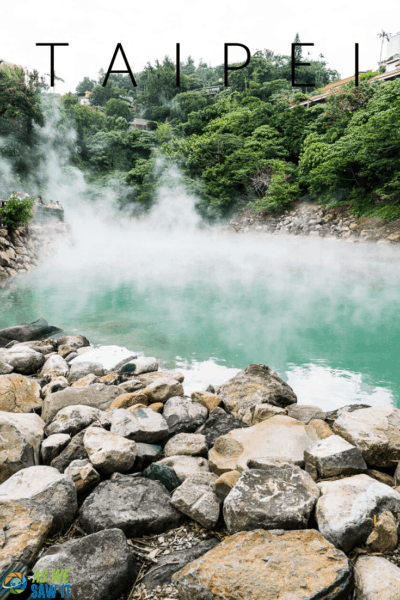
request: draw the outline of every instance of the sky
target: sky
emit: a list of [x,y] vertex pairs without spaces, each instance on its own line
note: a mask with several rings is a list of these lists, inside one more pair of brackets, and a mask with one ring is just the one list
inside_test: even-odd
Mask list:
[[[36,47],[36,43],[56,42],[69,43],[69,47],[55,48],[55,73],[66,82],[57,82],[55,92],[62,93],[75,90],[77,83],[86,76],[96,79],[100,68],[107,70],[117,44],[121,42],[133,72],[141,71],[148,61],[153,62],[168,55],[175,61],[175,46],[178,41],[181,45],[181,60],[191,55],[197,63],[200,59],[214,66],[223,63],[224,43],[240,43],[248,46],[252,54],[258,49],[268,48],[279,54],[288,54],[297,31],[302,42],[313,42],[314,48],[303,50],[303,56],[309,49],[315,59],[322,53],[329,65],[345,77],[354,74],[354,44],[358,41],[360,49],[360,71],[376,69],[380,54],[380,40],[377,35],[382,30],[393,34],[400,30],[400,13],[397,0],[388,0],[382,5],[374,0],[338,0],[334,3],[311,0],[304,2],[253,0],[246,2],[234,0],[204,0],[200,3],[178,0],[142,2],[115,0],[68,0],[64,2],[57,0],[20,0],[2,4],[0,19],[0,59],[21,65],[31,70],[35,68],[42,74],[50,73],[50,48]],[[230,50],[229,61],[245,60],[245,50],[236,48]],[[121,57],[113,68],[125,68]],[[399,13],[398,22],[392,17]]]

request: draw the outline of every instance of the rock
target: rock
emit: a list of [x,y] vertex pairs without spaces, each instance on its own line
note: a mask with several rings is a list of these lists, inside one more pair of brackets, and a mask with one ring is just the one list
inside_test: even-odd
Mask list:
[[34,374],[41,368],[45,361],[44,355],[31,349],[26,346],[17,345],[7,349],[0,349],[0,360],[13,367],[14,371],[21,374],[28,375]]
[[64,345],[68,345],[72,347],[77,350],[77,349],[90,346],[90,342],[85,336],[81,335],[72,336],[68,335],[66,336],[62,336],[58,337],[56,341],[56,345],[57,349]]
[[66,433],[72,436],[76,435],[80,431],[92,424],[99,421],[101,413],[99,409],[84,405],[74,405],[72,406],[67,406],[59,411],[51,424],[46,427],[46,435],[52,435],[58,433]]
[[100,363],[90,362],[81,362],[77,364],[73,364],[73,360],[69,364],[71,365],[69,374],[68,379],[69,384],[72,385],[76,382],[88,375],[92,374],[100,377],[104,375],[104,369]]
[[273,458],[250,458],[247,462],[247,468],[250,469],[272,470],[279,469],[283,469],[295,467],[295,465],[292,461],[284,459],[271,457]]
[[40,375],[45,378],[49,381],[54,378],[61,377],[67,377],[69,373],[69,366],[63,358],[57,354],[53,354],[47,359],[42,368]]
[[338,417],[333,427],[334,431],[346,440],[360,449],[368,466],[391,467],[394,461],[400,461],[400,410],[390,406],[375,406],[370,408],[358,410],[352,413],[347,412]]
[[193,402],[197,402],[206,408],[210,412],[215,408],[219,406],[222,400],[218,395],[209,393],[204,391],[196,391],[191,394],[191,399],[192,397]]
[[332,427],[336,419],[343,414],[349,412],[353,412],[365,408],[370,408],[370,405],[362,404],[350,404],[352,405],[347,405],[336,410],[325,413],[325,421]]
[[141,408],[133,412],[123,409],[118,409],[113,411],[111,419],[112,419],[111,432],[136,441],[138,442],[155,443],[166,438],[169,432],[167,423],[163,416],[147,408]]
[[392,487],[395,487],[395,479],[386,473],[382,473],[382,472],[376,470],[368,469],[366,472],[366,474],[380,482],[386,485],[388,485]]
[[101,365],[106,374],[109,373],[118,372],[121,367],[128,362],[136,358],[137,358],[137,353],[131,351],[123,347],[115,345],[111,345],[109,346],[101,346],[75,358],[71,361],[71,365],[77,365],[86,362],[90,362],[97,363]]
[[136,359],[128,362],[124,364],[124,366],[119,369],[119,373],[130,373],[136,376],[145,373],[158,371],[159,362],[156,358],[150,357],[140,357]]
[[97,485],[100,481],[100,476],[93,466],[90,461],[86,459],[80,460],[73,460],[65,470],[65,474],[69,476],[73,481],[76,487],[78,495],[84,494]]
[[151,404],[147,407],[149,408],[160,414],[164,413],[163,412],[164,406],[162,403],[154,403],[152,404]]
[[0,412],[0,483],[4,482],[15,473],[21,470],[39,463],[40,455],[40,444],[44,436],[44,421],[36,414],[32,414]]
[[164,453],[165,457],[178,455],[201,456],[207,456],[207,446],[205,436],[201,434],[184,433],[180,433],[171,438],[164,447]]
[[208,415],[208,410],[203,406],[185,397],[172,397],[164,404],[163,415],[168,424],[170,434],[173,435],[180,433],[192,433],[199,427],[205,423]]
[[118,600],[125,591],[132,586],[137,576],[138,571],[137,566],[124,534],[118,529],[108,529],[82,538],[70,540],[59,545],[55,545],[49,548],[44,556],[39,559],[34,566],[33,572],[47,570],[47,584],[52,584],[52,571],[61,571],[69,568],[68,582],[72,585],[69,589],[69,599],[74,600]]
[[231,490],[236,484],[241,474],[237,471],[231,471],[220,476],[215,482],[213,488],[214,493],[218,496],[219,499],[223,502]]
[[389,561],[382,557],[374,556],[363,556],[358,558],[355,567],[355,587],[357,596],[357,600],[398,600],[400,597],[400,569]]
[[106,475],[110,475],[115,472],[125,472],[132,468],[135,460],[135,442],[128,440],[123,437],[107,431],[99,427],[89,427],[85,432],[84,441],[84,445],[89,457],[90,461],[96,469]]
[[97,383],[105,383],[100,381],[100,379],[103,379],[92,373],[89,374],[84,376],[79,379],[73,383],[71,387],[86,387],[92,384]]
[[[218,407],[211,412],[207,420],[196,432],[204,435],[209,449],[213,447],[219,437],[223,436],[236,429],[241,429],[247,427],[244,423],[227,414],[222,408]],[[164,410],[164,417],[165,415],[165,408]]]
[[189,563],[198,558],[217,546],[219,542],[216,538],[211,538],[200,543],[196,546],[172,553],[166,556],[157,557],[158,564],[149,570],[144,577],[142,582],[147,590],[153,590],[158,586],[162,586],[172,583],[172,575]]
[[226,538],[215,548],[189,564],[173,576],[173,580],[178,589],[181,600],[199,600],[215,598],[223,600],[287,600],[344,600],[352,590],[353,579],[351,563],[345,555],[330,544],[315,530],[285,532],[280,537],[261,529],[250,532],[242,532]]
[[328,424],[324,421],[319,419],[312,419],[306,426],[306,431],[308,435],[313,441],[317,441],[320,439],[324,439],[335,434],[332,431]]
[[65,407],[75,405],[84,405],[101,410],[106,410],[110,405],[114,399],[120,395],[121,391],[117,386],[108,386],[104,384],[94,384],[87,387],[68,388],[47,396],[43,403],[42,417],[47,424],[51,423],[58,412]]
[[177,396],[182,396],[184,392],[183,388],[181,383],[176,380],[163,377],[156,380],[145,387],[141,392],[147,396],[149,404],[150,403],[160,402],[164,403],[170,398]]
[[119,386],[121,388],[127,393],[131,393],[137,391],[146,387],[145,384],[138,379],[130,379],[130,380],[120,383]]
[[373,515],[379,516],[383,511],[400,511],[400,494],[391,488],[374,480],[365,474],[362,474],[334,481],[328,481],[317,484],[321,491],[321,496],[316,505],[316,518],[319,530],[331,543],[347,552],[354,547],[365,543],[373,528]]
[[112,411],[116,409],[122,408],[126,409],[137,404],[141,404],[147,407],[148,403],[147,396],[139,392],[133,393],[124,393],[118,396],[109,406],[108,411]]
[[55,352],[56,344],[55,340],[49,339],[41,341],[34,341],[22,342],[18,345],[27,346],[37,352],[44,354],[45,356]]
[[110,373],[108,374],[103,376],[99,378],[99,383],[104,383],[108,385],[118,385],[120,380],[120,375],[117,373]]
[[142,443],[138,442],[136,445],[136,456],[135,467],[141,471],[142,471],[145,466],[156,461],[160,459],[162,455],[162,447],[158,445]]
[[0,361],[0,375],[4,375],[12,373],[14,369],[13,366],[12,366],[1,360]]
[[242,471],[247,468],[247,463],[250,458],[281,458],[292,461],[295,465],[304,466],[304,451],[311,445],[311,441],[306,432],[304,424],[287,416],[275,416],[254,426],[244,429],[236,429],[218,439],[208,456],[211,470],[218,475],[233,470]]
[[171,504],[183,513],[206,528],[213,529],[217,523],[220,513],[220,508],[221,500],[214,492],[213,487],[217,477],[211,473],[202,473],[187,477],[183,483],[176,489],[171,498]]
[[379,552],[385,554],[392,554],[398,544],[398,536],[396,520],[391,512],[383,512],[379,517],[374,528],[366,541],[366,545],[370,552]]
[[181,383],[185,380],[183,374],[177,371],[172,371],[166,370],[164,371],[153,372],[142,374],[137,376],[137,379],[144,383],[146,386],[154,382],[159,380],[160,378],[164,378],[173,379]]
[[58,433],[60,434],[51,435],[42,442],[41,447],[41,460],[44,465],[50,465],[53,459],[57,457],[61,452],[69,443],[71,440],[71,436],[63,433]]
[[74,436],[71,441],[61,453],[51,462],[51,466],[57,469],[59,472],[64,473],[67,468],[72,462],[71,461],[88,459],[88,457],[83,441],[85,433],[85,429]]
[[42,408],[42,401],[40,398],[40,388],[37,383],[30,379],[19,374],[14,373],[0,376],[0,411],[12,413],[28,413]]
[[289,417],[296,419],[302,422],[306,425],[313,419],[318,419],[323,421],[325,418],[325,414],[319,407],[311,405],[292,405],[287,407],[287,413]]
[[268,403],[283,408],[289,405],[297,402],[297,398],[290,386],[286,383],[273,371],[267,365],[251,364],[219,388],[218,395],[223,399],[223,403],[227,411],[236,418],[242,419],[248,407],[255,405]]
[[101,482],[86,499],[81,508],[80,513],[84,529],[88,533],[116,527],[122,530],[127,537],[139,537],[163,532],[180,526],[184,520],[183,515],[171,505],[168,493],[160,483],[143,477],[123,476],[117,479]]
[[0,485],[0,507],[6,502],[17,502],[24,506],[36,505],[39,509],[52,518],[52,532],[56,533],[72,523],[77,509],[77,495],[75,486],[71,479],[65,475],[60,474],[57,470],[49,466],[34,466],[23,469],[11,476],[8,480]]
[[347,442],[339,436],[334,435],[318,441],[313,444],[304,452],[305,470],[312,475],[314,479],[332,477],[340,475],[353,475],[366,472],[367,466],[360,450]]
[[157,464],[167,465],[173,468],[180,482],[183,483],[189,476],[204,473],[209,473],[210,471],[208,460],[202,457],[184,456],[186,455],[180,456],[179,455],[161,459]]
[[135,404],[126,409],[129,412],[135,412],[139,410],[140,409],[144,409],[148,408],[148,406],[144,404]]
[[0,330],[0,347],[5,345],[12,340],[18,340],[19,342],[23,342],[33,340],[39,340],[50,336],[50,335],[59,333],[61,330],[55,327],[49,325],[45,319],[41,318],[29,324],[24,324],[15,326]]
[[394,477],[395,485],[398,486],[400,485],[400,462],[398,462],[396,468],[394,475]]
[[143,475],[144,477],[161,482],[170,493],[181,484],[173,468],[170,467],[164,464],[154,463],[144,470]]
[[287,415],[287,410],[268,404],[251,405],[246,411],[243,417],[243,422],[249,426],[257,424],[279,414],[283,415]]
[[67,379],[64,377],[57,377],[51,381],[42,388],[42,394],[43,398],[46,398],[49,394],[57,392],[67,388],[69,385]]
[[257,529],[275,529],[294,530],[307,528],[311,513],[320,494],[318,487],[309,475],[298,467],[292,467],[287,469],[263,470],[254,469],[243,472],[236,484],[225,499],[223,508],[224,518],[229,534]]

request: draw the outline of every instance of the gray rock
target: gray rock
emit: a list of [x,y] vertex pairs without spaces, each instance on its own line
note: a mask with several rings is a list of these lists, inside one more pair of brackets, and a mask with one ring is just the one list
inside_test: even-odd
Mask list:
[[227,411],[236,418],[242,419],[245,414],[247,408],[254,405],[267,403],[282,408],[297,402],[297,398],[290,386],[286,383],[273,371],[267,365],[252,364],[238,374],[220,387],[217,394],[223,399],[223,403]]
[[77,494],[75,486],[71,479],[65,475],[60,474],[57,470],[49,466],[31,466],[16,473],[0,486],[0,504],[10,502],[17,502],[24,506],[33,505],[40,506],[41,511],[52,517],[52,531],[55,533],[67,526],[73,521],[77,510]]
[[326,539],[346,553],[354,547],[365,543],[373,528],[373,515],[379,516],[384,511],[400,511],[400,494],[388,486],[379,482],[364,474],[360,474],[347,478],[334,481],[328,481],[317,484],[321,491],[321,495],[316,506],[316,518],[319,530]]
[[56,433],[67,433],[73,436],[93,423],[99,421],[102,411],[96,408],[84,405],[74,405],[63,408],[56,414],[55,418],[46,428],[46,435],[52,435]]
[[158,558],[158,564],[150,569],[146,574],[142,582],[147,590],[152,590],[159,586],[163,586],[171,583],[173,574],[182,569],[185,565],[205,554],[218,545],[219,541],[215,538],[210,538],[191,548],[172,553],[166,556],[162,556]]
[[4,346],[11,341],[15,340],[22,342],[33,340],[39,340],[61,332],[60,328],[49,326],[46,320],[41,318],[29,324],[23,324],[3,329],[0,330],[0,347]]
[[40,417],[36,414],[30,413],[11,413],[0,411],[0,483],[4,482],[15,473],[21,470],[40,463],[40,445],[44,435],[44,423]]
[[270,470],[291,468],[295,466],[293,462],[287,459],[268,457],[264,458],[260,457],[261,458],[250,458],[247,462],[247,469],[253,469]]
[[45,378],[49,381],[52,379],[59,377],[67,377],[69,372],[69,367],[65,360],[58,354],[54,354],[48,357],[44,364],[40,373],[41,377]]
[[333,435],[316,442],[304,451],[305,469],[314,479],[331,477],[339,475],[353,475],[367,472],[367,466],[360,450],[347,442],[339,436]]
[[73,481],[76,487],[78,495],[80,494],[84,494],[90,490],[100,482],[100,476],[89,460],[85,459],[72,461],[66,469],[65,474],[69,476]]
[[132,393],[144,388],[145,384],[138,379],[130,379],[127,381],[125,381],[119,384],[119,387],[123,389],[125,391],[122,393]]
[[44,355],[38,352],[37,352],[26,346],[16,345],[9,349],[0,349],[0,360],[13,367],[14,372],[26,375],[30,375],[36,373],[41,368],[45,361]]
[[49,394],[57,392],[67,388],[69,386],[68,382],[66,378],[62,376],[61,376],[52,380],[48,383],[42,388],[42,398],[46,398]]
[[81,508],[80,513],[85,532],[90,533],[116,527],[122,530],[129,537],[139,537],[143,535],[160,533],[177,527],[183,523],[184,517],[170,502],[169,494],[161,484],[146,478],[125,476],[120,478],[102,482],[97,487],[86,499]]
[[185,397],[176,396],[171,398],[164,404],[163,415],[167,422],[171,435],[175,435],[179,433],[191,433],[195,432],[197,428],[204,424],[208,416],[208,412],[207,408]]
[[14,369],[14,367],[1,360],[0,361],[0,375],[4,375],[12,373]]
[[66,360],[67,364],[71,364],[70,363],[74,358],[78,356],[78,353],[76,352],[71,352],[66,356],[65,357],[65,362]]
[[312,419],[316,419],[325,420],[325,414],[319,407],[311,405],[299,405],[295,404],[287,407],[287,415],[300,421],[307,425]]
[[71,440],[71,436],[63,433],[51,435],[42,442],[41,447],[41,460],[44,465],[50,465],[53,459],[57,457],[61,452],[69,443]]
[[95,384],[85,387],[68,388],[47,396],[43,403],[42,416],[47,425],[51,423],[58,412],[65,407],[73,405],[86,405],[101,410],[105,410],[109,407],[113,400],[121,394],[121,389],[117,386],[108,386],[104,384]]
[[171,503],[183,513],[202,525],[203,527],[212,529],[217,523],[219,518],[221,501],[215,493],[213,489],[214,484],[218,478],[213,473],[202,473],[187,477],[183,483],[176,489],[171,498]]
[[118,435],[109,432],[99,427],[89,427],[85,432],[84,441],[84,445],[89,457],[90,461],[96,469],[106,475],[110,475],[115,472],[125,472],[131,469],[135,460],[135,442]]
[[153,444],[149,444],[138,442],[136,445],[136,453],[135,468],[136,468],[142,471],[145,467],[154,462],[160,459],[162,455],[162,447],[158,445]]
[[355,565],[355,589],[357,600],[398,600],[400,597],[400,569],[385,558],[378,556],[360,556]]
[[117,409],[112,412],[112,419],[111,432],[139,442],[154,443],[158,442],[166,438],[169,432],[167,423],[161,414],[157,413],[151,409],[145,408],[141,408],[132,412],[125,409]]
[[143,471],[143,476],[150,479],[161,482],[168,491],[170,492],[177,488],[181,484],[173,468],[170,467],[164,464],[157,463],[153,463],[147,468]]
[[204,473],[209,473],[210,469],[208,460],[202,457],[184,456],[179,455],[165,458],[157,462],[157,464],[167,465],[174,469],[180,482],[183,483],[189,476]]
[[63,474],[72,461],[79,460],[88,459],[88,455],[83,442],[85,431],[85,429],[74,436],[71,441],[61,453],[51,462],[51,466],[57,469],[57,470]]
[[80,379],[86,376],[86,375],[93,374],[100,377],[104,375],[104,370],[101,364],[87,361],[74,364],[72,360],[69,364],[71,365],[69,374],[68,379],[69,384],[71,385]]
[[105,374],[118,372],[123,365],[132,360],[137,358],[138,354],[137,352],[133,352],[123,347],[115,345],[108,346],[101,346],[84,353],[84,355],[80,355],[72,360],[71,365],[76,365],[85,362],[90,362],[99,363],[104,370]]
[[51,585],[53,570],[70,569],[68,581],[71,586],[69,590],[69,599],[74,600],[118,600],[125,591],[132,586],[137,576],[137,566],[124,534],[118,529],[108,529],[82,538],[70,540],[60,545],[55,545],[49,548],[46,553],[34,566],[33,570],[48,570],[47,583]]
[[156,358],[150,357],[140,357],[126,363],[120,368],[119,373],[130,373],[136,376],[137,375],[150,372],[158,371],[159,366],[159,362]]
[[318,487],[309,475],[296,466],[291,468],[265,471],[256,469],[243,472],[236,484],[225,499],[223,511],[229,534],[257,529],[274,529],[295,530],[307,528],[311,513],[320,494]]
[[207,456],[208,447],[207,446],[205,436],[201,434],[185,433],[180,433],[171,438],[166,444],[164,448],[164,453],[165,457],[180,455],[199,456]]
[[362,404],[350,404],[352,405],[347,405],[338,409],[331,411],[325,413],[325,419],[328,424],[332,426],[337,418],[343,414],[347,412],[353,412],[362,409],[366,408],[370,408],[370,405]]
[[246,426],[243,422],[226,413],[222,408],[218,407],[211,411],[208,419],[200,428],[196,430],[196,433],[200,433],[205,436],[207,445],[209,449],[213,447],[219,437],[227,434],[235,429],[245,428]]

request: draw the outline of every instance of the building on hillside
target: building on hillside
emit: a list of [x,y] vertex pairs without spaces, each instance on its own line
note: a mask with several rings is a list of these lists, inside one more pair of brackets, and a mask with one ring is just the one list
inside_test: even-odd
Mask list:
[[20,65],[17,65],[9,62],[2,59],[0,59],[0,69],[7,67],[11,69],[19,68],[22,69],[24,68]]
[[134,129],[141,130],[147,130],[148,128],[148,120],[143,119],[139,118],[135,118],[132,122],[129,123],[130,127]]
[[83,98],[82,96],[80,99],[80,104],[83,105],[90,105],[90,97],[92,94],[92,92],[88,91],[86,91]]
[[209,95],[216,95],[220,90],[220,86],[211,86],[207,87],[204,87],[191,90],[198,93],[202,92],[206,92]]
[[400,32],[394,34],[389,34],[389,38],[387,46],[386,60],[379,63],[379,66],[385,66],[387,73],[397,69],[400,67]]

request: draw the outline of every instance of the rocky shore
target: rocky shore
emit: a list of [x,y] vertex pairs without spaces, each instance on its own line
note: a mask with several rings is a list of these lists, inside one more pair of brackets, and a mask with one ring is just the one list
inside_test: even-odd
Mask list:
[[32,224],[26,227],[20,227],[13,231],[9,236],[6,229],[0,229],[0,283],[17,274],[24,273],[39,264],[39,259],[50,255],[57,240],[62,236],[68,238],[69,234],[69,224],[58,222],[43,224]]
[[388,222],[374,218],[363,217],[359,218],[348,213],[347,207],[329,208],[325,206],[307,202],[297,202],[291,210],[276,216],[265,213],[256,213],[249,204],[229,221],[228,230],[238,233],[261,233],[309,236],[340,239],[352,243],[363,242],[386,244],[400,244],[400,219],[392,222]]
[[266,365],[251,365],[221,386],[205,385],[187,397],[182,373],[163,369],[156,358],[119,346],[92,347],[83,335],[66,335],[42,321],[0,330],[0,570],[25,563],[25,573],[51,585],[53,572],[69,569],[69,597],[75,600],[197,599],[240,600],[398,600],[400,596],[399,540],[400,494],[400,409],[388,406],[349,405],[325,414],[318,406],[298,405],[295,391]]

